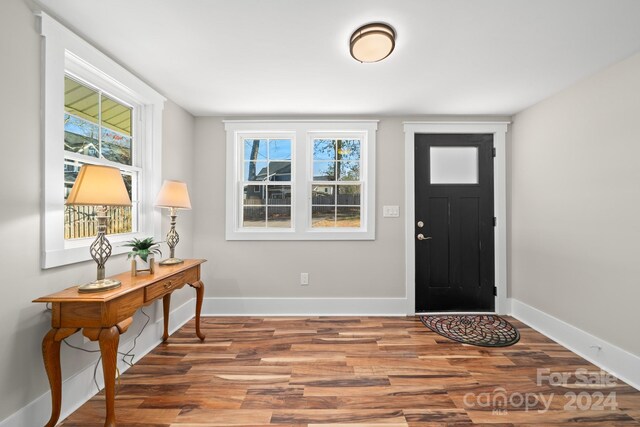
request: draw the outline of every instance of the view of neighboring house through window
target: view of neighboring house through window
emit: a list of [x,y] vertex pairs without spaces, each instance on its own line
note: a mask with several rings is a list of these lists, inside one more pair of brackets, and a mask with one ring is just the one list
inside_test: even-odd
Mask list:
[[259,139],[247,138],[243,140],[242,201],[242,226],[246,228],[292,228],[292,143],[291,139],[271,139],[267,138]]
[[231,240],[375,240],[375,158],[377,121],[327,120],[225,120],[227,150],[226,199],[226,239]]
[[311,210],[312,228],[338,227],[358,228],[361,224],[361,201],[362,183],[360,179],[361,144],[359,139],[313,139],[313,181],[311,185],[312,203]]
[[[133,203],[133,207],[111,207],[108,211],[110,216],[107,230],[108,234],[128,233],[136,231],[136,186],[139,170],[134,164],[133,137],[132,128],[133,108],[110,97],[105,93],[67,75],[65,79],[64,138],[65,157],[64,162],[64,195],[66,199],[74,183],[80,168],[85,163],[110,165],[120,168],[127,189]],[[97,225],[95,219],[95,208],[91,206],[65,206],[64,223],[64,239],[73,239],[90,237],[97,235]]]

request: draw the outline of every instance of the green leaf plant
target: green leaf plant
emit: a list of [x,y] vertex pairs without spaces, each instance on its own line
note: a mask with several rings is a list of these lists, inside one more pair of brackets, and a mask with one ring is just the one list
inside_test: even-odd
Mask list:
[[136,258],[134,257],[138,256],[145,262],[147,262],[148,256],[151,254],[156,254],[163,255],[159,247],[161,242],[155,242],[152,237],[148,237],[143,239],[139,239],[135,238],[122,244],[122,246],[131,247],[130,253],[129,251],[127,255],[128,255],[127,259]]

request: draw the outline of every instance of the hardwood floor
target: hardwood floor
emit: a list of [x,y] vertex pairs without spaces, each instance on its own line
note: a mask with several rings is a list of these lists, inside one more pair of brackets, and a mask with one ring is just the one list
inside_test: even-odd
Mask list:
[[[500,426],[533,425],[556,426],[578,423],[585,426],[640,426],[640,392],[618,380],[608,385],[589,384],[575,375],[577,369],[599,372],[596,367],[518,321],[508,319],[520,330],[522,338],[515,346],[500,348],[483,348],[463,345],[447,340],[424,327],[417,317],[326,317],[292,318],[219,317],[202,319],[206,340],[203,344],[195,336],[193,320],[123,374],[116,400],[116,415],[120,426],[177,426],[182,427],[235,425],[248,426],[278,425],[283,426],[408,426],[412,427],[485,425]],[[63,426],[103,426],[104,397],[99,393],[64,421]],[[546,379],[537,384],[537,368],[549,369],[548,374],[572,373],[564,385],[555,385]]]

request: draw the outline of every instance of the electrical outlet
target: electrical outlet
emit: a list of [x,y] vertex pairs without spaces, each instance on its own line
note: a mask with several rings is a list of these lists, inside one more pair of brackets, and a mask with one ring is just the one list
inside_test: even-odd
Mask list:
[[307,286],[309,283],[309,274],[307,273],[301,273],[300,278],[300,285],[305,286]]

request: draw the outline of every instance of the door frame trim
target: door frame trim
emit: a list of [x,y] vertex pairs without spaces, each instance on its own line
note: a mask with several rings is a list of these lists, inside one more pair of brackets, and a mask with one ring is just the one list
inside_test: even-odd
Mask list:
[[507,293],[507,227],[506,192],[506,134],[509,122],[505,121],[491,122],[477,122],[427,121],[421,122],[403,121],[405,136],[405,276],[407,307],[407,314],[412,315],[416,314],[415,305],[415,253],[414,230],[415,211],[414,152],[415,135],[420,133],[443,134],[465,133],[469,134],[478,133],[494,134],[494,146],[496,150],[496,156],[494,160],[494,211],[497,218],[497,224],[494,230],[495,242],[495,283],[498,294],[495,298],[495,312],[499,314],[508,314]]

